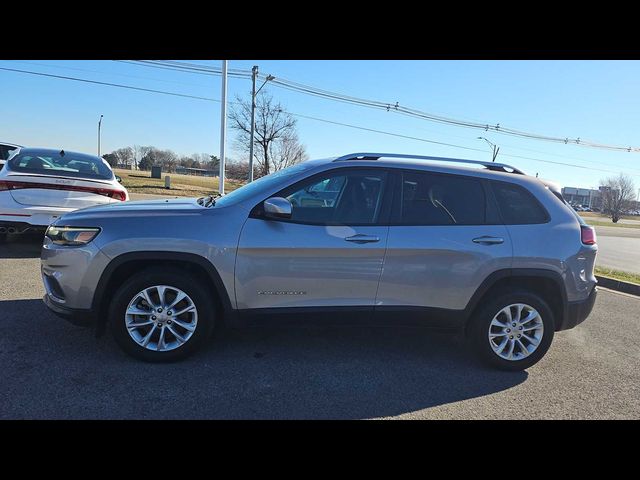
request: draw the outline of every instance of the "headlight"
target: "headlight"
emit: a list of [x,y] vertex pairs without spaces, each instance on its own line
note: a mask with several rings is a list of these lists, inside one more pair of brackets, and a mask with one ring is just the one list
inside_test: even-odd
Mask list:
[[49,226],[45,235],[55,244],[69,246],[85,245],[94,239],[100,231],[100,228],[75,227],[53,226]]

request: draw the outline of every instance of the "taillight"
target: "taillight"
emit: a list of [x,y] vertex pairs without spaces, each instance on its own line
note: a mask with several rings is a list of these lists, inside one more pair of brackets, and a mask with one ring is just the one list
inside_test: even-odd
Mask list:
[[588,245],[595,245],[597,240],[596,239],[596,233],[594,228],[590,226],[586,225],[581,225],[581,240],[583,244]]
[[109,192],[108,196],[109,196],[120,201],[125,201],[126,199],[126,194],[124,191],[114,190],[109,190]]
[[47,189],[85,192],[97,194],[109,197],[121,201],[126,201],[126,193],[125,191],[106,188],[101,188],[78,186],[50,184],[32,182],[0,181],[0,191],[5,190],[10,190],[29,189],[33,188],[38,189]]

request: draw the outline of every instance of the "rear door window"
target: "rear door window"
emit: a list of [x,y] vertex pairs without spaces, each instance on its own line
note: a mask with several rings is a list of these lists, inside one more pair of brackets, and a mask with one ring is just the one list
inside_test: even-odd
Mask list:
[[480,181],[470,177],[425,172],[405,171],[402,175],[402,185],[400,199],[400,224],[405,225],[480,225],[486,223],[486,201],[484,189]]

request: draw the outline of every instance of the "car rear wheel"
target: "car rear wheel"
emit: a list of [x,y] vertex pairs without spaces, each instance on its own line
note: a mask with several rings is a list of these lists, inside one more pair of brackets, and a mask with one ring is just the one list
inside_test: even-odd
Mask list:
[[127,353],[141,360],[153,362],[175,361],[186,357],[196,351],[211,335],[215,321],[215,306],[211,300],[211,296],[195,277],[184,271],[176,269],[153,268],[145,270],[133,276],[118,289],[109,310],[109,322],[116,342]]
[[469,331],[469,337],[478,355],[486,363],[501,370],[519,371],[530,367],[536,363],[545,355],[551,344],[554,333],[554,320],[552,311],[546,302],[535,293],[517,291],[504,294],[486,304],[472,320]]

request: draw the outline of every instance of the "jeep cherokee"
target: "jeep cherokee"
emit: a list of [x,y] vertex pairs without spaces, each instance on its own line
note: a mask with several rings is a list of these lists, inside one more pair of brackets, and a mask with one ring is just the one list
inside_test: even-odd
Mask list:
[[122,350],[145,361],[173,361],[191,354],[207,340],[216,325],[239,326],[278,318],[301,322],[317,317],[324,322],[362,320],[393,325],[421,324],[463,332],[483,360],[505,370],[524,370],[539,361],[550,347],[555,332],[575,327],[589,315],[596,299],[596,281],[593,272],[597,249],[595,234],[563,199],[556,186],[501,163],[398,154],[356,153],[337,158],[308,161],[269,175],[221,197],[127,202],[85,208],[60,217],[47,230],[42,251],[42,275],[46,291],[44,302],[54,313],[77,324],[94,324],[100,335],[108,326]]

